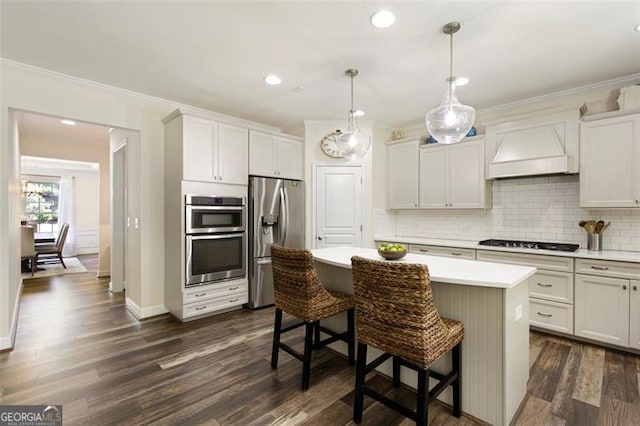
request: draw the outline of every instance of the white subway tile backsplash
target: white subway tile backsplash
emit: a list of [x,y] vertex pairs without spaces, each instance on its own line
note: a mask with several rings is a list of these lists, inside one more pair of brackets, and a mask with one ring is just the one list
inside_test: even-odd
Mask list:
[[610,227],[604,232],[603,247],[610,250],[640,251],[640,209],[587,210],[579,208],[579,181],[577,175],[559,176],[497,180],[493,182],[493,208],[485,211],[467,210],[426,210],[394,211],[374,210],[375,235],[391,235],[462,240],[480,240],[488,238],[504,238],[576,243],[586,248],[586,232],[577,225],[579,220],[598,220],[611,221]]

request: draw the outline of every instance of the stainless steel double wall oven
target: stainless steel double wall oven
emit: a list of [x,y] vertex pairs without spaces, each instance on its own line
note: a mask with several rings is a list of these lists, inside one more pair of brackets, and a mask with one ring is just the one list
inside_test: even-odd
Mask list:
[[186,243],[185,258],[185,287],[198,286],[231,279],[246,277],[246,197],[229,197],[190,195],[185,195],[185,239]]

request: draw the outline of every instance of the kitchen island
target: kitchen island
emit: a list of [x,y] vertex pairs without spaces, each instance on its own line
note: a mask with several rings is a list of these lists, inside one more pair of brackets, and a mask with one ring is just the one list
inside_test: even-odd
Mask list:
[[[402,259],[392,262],[415,263],[427,265],[432,285],[434,299],[441,316],[464,322],[465,335],[462,345],[462,409],[465,413],[494,425],[508,425],[525,395],[529,372],[529,341],[528,280],[535,272],[535,268],[423,255],[409,253]],[[321,281],[328,288],[353,294],[350,258],[355,255],[369,259],[383,260],[374,249],[352,247],[321,248],[312,251]],[[323,326],[343,332],[346,328],[346,316],[337,316],[323,321]],[[451,361],[449,353],[432,366],[433,370],[444,373],[450,371]],[[416,372],[402,368],[401,381],[416,389]],[[391,364],[389,360],[377,369],[385,374],[391,376]],[[440,394],[439,399],[451,404],[451,388]],[[330,346],[341,353],[346,353],[346,344],[338,342]],[[378,350],[370,349],[368,356],[368,362],[380,354]]]

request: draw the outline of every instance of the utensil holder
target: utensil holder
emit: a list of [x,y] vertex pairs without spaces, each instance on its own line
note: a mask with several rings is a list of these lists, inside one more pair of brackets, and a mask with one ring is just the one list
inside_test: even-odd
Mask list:
[[587,248],[588,250],[597,251],[602,251],[602,234],[594,234],[591,233],[587,234]]

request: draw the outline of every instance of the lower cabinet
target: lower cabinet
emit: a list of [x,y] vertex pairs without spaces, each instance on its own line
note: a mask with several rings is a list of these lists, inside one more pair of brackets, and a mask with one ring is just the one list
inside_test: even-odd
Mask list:
[[196,287],[185,290],[183,294],[183,306],[182,319],[186,320],[190,319],[194,319],[202,315],[233,308],[239,307],[248,302],[248,283],[246,279],[242,279]]
[[574,334],[574,259],[566,257],[520,253],[508,253],[495,251],[477,250],[477,260],[536,267],[537,271],[529,280],[529,299],[530,325],[539,328],[570,335]]
[[640,349],[640,280],[631,280],[630,283],[631,288],[630,295],[630,323],[629,334],[630,338],[629,345],[631,348]]
[[624,279],[576,274],[576,282],[575,295],[576,299],[575,320],[575,335],[621,346],[629,346],[629,303],[630,297],[629,280]]

